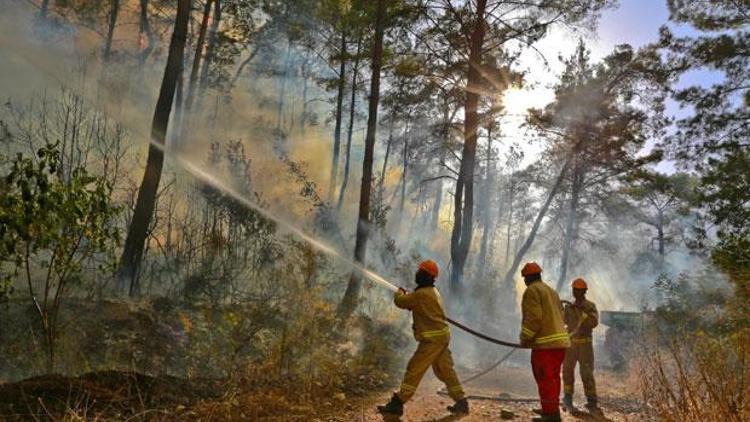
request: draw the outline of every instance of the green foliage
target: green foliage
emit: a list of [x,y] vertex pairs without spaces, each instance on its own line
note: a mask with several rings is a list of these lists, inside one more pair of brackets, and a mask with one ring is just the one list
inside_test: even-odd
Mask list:
[[748,297],[747,263],[749,253],[750,189],[750,155],[747,135],[750,131],[750,105],[747,100],[750,95],[750,21],[746,1],[720,0],[709,2],[696,2],[685,0],[669,0],[670,20],[688,24],[700,32],[695,36],[676,37],[666,27],[661,30],[660,46],[666,51],[667,63],[677,77],[686,71],[705,69],[720,72],[723,77],[711,86],[690,86],[676,91],[674,97],[682,106],[692,108],[693,113],[676,121],[677,131],[666,140],[671,154],[701,172],[699,200],[716,226],[719,243],[713,251],[713,260],[737,286],[740,297]]
[[[85,263],[91,263],[96,254],[110,251],[119,235],[113,220],[118,210],[110,204],[111,188],[105,181],[90,176],[83,167],[74,168],[67,178],[58,177],[61,161],[57,143],[46,145],[38,150],[36,157],[26,157],[21,153],[10,163],[9,172],[3,176],[5,188],[0,199],[0,262],[3,279],[18,279],[22,273],[28,288],[29,295],[36,307],[49,349],[51,370],[56,317],[62,297],[70,291],[71,285],[81,285]],[[107,270],[106,259],[98,264],[98,271]]]

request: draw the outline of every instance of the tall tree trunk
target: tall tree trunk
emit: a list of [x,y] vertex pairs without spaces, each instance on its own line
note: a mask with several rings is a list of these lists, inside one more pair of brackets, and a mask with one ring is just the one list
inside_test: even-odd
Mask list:
[[353,65],[353,70],[351,90],[348,127],[347,132],[347,137],[345,161],[344,174],[337,205],[337,210],[341,209],[348,182],[350,170],[351,148],[356,109],[357,78],[358,76],[361,49],[362,35],[360,34],[357,40],[357,46],[356,53]]
[[488,252],[488,246],[490,235],[492,231],[492,219],[489,210],[490,206],[490,195],[491,187],[494,182],[494,173],[491,168],[492,142],[492,124],[487,127],[488,134],[487,141],[485,172],[485,182],[483,188],[483,200],[485,207],[483,214],[482,225],[483,229],[478,260],[479,273],[484,274],[484,269],[486,265],[486,259]]
[[[376,136],[378,106],[380,94],[380,74],[382,65],[383,41],[385,28],[386,0],[377,0],[375,30],[372,51],[370,92],[368,108],[368,118],[360,195],[359,211],[354,254],[354,261],[360,265],[365,265],[366,251],[370,221],[370,203],[372,183],[372,174],[374,147]],[[342,320],[348,319],[356,308],[359,298],[361,287],[361,274],[355,270],[351,275],[345,294],[339,306],[338,313]]]
[[436,188],[435,198],[431,212],[430,221],[430,228],[433,233],[438,229],[440,210],[442,206],[443,185],[442,180],[437,180],[435,183]]
[[168,133],[170,134],[170,146],[177,148],[181,147],[183,120],[184,116],[183,112],[184,108],[184,95],[185,89],[184,72],[185,64],[184,62],[178,73],[177,83],[174,104],[173,120],[171,125],[171,129]]
[[556,290],[561,291],[566,279],[569,260],[571,251],[575,237],[577,218],[577,211],[580,194],[582,176],[578,165],[578,161],[576,161],[571,188],[571,198],[569,204],[569,208],[566,220],[566,226],[560,264],[560,275],[557,283]]
[[305,128],[307,120],[308,95],[309,79],[309,70],[308,66],[310,66],[309,59],[310,58],[306,58],[302,70],[303,87],[302,100],[302,107],[299,128],[300,135],[304,135]]
[[482,82],[482,76],[480,70],[485,31],[485,16],[486,0],[477,0],[476,18],[470,39],[470,46],[467,83],[465,101],[464,144],[460,169],[456,185],[454,212],[454,224],[451,239],[451,259],[452,263],[450,284],[452,289],[456,290],[461,282],[466,261],[471,244],[471,240],[473,232],[473,202],[474,174],[476,150],[479,122],[478,108],[480,87]]
[[513,262],[504,279],[506,287],[511,287],[513,282],[513,278],[517,271],[524,256],[533,243],[543,220],[553,200],[557,194],[568,170],[570,158],[564,164],[552,188],[549,193],[545,202],[539,211],[529,234],[521,247],[516,253]]
[[[185,106],[185,113],[189,116],[191,112],[195,94],[196,86],[199,74],[201,60],[203,53],[210,15],[213,0],[205,0],[201,23],[196,44],[189,81]],[[188,125],[184,125],[183,129],[187,127]]]
[[177,4],[177,10],[173,33],[171,39],[165,71],[153,117],[147,161],[143,179],[139,189],[134,212],[128,231],[117,274],[118,284],[124,287],[129,281],[130,285],[129,295],[134,296],[140,295],[140,288],[137,282],[137,273],[142,257],[148,229],[152,219],[154,211],[157,191],[163,167],[165,138],[179,74],[182,67],[186,40],[191,0],[179,0]]
[[210,66],[213,62],[215,56],[216,44],[221,23],[222,9],[221,0],[213,0],[214,10],[210,28],[206,45],[206,54],[201,66],[199,91],[198,96],[198,107],[201,103],[203,94],[208,86],[208,77]]
[[148,14],[149,0],[140,0],[139,38],[139,46],[141,50],[139,57],[139,64],[142,68],[154,48],[155,38],[150,26],[150,23]]
[[113,36],[117,20],[120,7],[120,0],[111,0],[111,5],[108,26],[108,30],[107,35],[105,39],[105,44],[103,56],[104,61],[107,62],[111,59],[111,51],[113,39]]
[[286,92],[286,88],[289,65],[291,54],[291,47],[292,43],[291,40],[287,40],[287,50],[285,56],[281,78],[281,83],[278,95],[277,108],[276,141],[275,147],[280,148],[283,137],[282,129],[284,104]]
[[386,143],[386,150],[384,155],[384,159],[381,171],[381,175],[379,180],[378,195],[380,201],[382,202],[382,199],[385,193],[385,177],[387,170],[387,166],[389,158],[392,145],[393,137],[394,123],[392,117],[389,127],[389,134]]
[[408,161],[409,143],[409,139],[407,134],[405,134],[404,141],[404,145],[402,159],[402,179],[400,196],[399,207],[399,228],[403,217],[405,202],[407,182]]
[[48,13],[49,7],[49,0],[43,0],[40,6],[39,16],[42,20],[46,19]]
[[346,34],[343,30],[341,34],[340,55],[340,66],[338,75],[337,98],[335,113],[335,119],[334,140],[332,158],[331,174],[329,180],[329,197],[333,197],[338,173],[338,166],[340,150],[341,127],[342,123],[343,107],[343,101],[346,77],[346,50],[347,46],[346,41]]
[[505,258],[504,263],[508,264],[511,247],[511,232],[513,221],[513,215],[514,209],[513,209],[515,189],[513,185],[512,177],[509,181],[508,206],[508,220],[506,234],[506,245]]
[[[443,124],[442,129],[442,138],[443,144],[441,147],[440,163],[445,162],[446,152],[449,147],[450,125],[451,121],[450,112],[448,101],[447,99],[444,104],[442,120]],[[438,179],[436,182],[437,190],[431,216],[431,222],[430,226],[433,233],[438,229],[439,219],[440,210],[442,206],[443,186],[442,180]]]

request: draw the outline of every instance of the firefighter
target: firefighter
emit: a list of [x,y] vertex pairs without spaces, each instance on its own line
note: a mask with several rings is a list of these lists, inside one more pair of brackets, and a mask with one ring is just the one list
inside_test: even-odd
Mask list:
[[541,280],[542,269],[536,262],[526,263],[521,272],[526,285],[522,300],[522,324],[520,338],[521,345],[532,348],[531,361],[533,374],[538,387],[541,405],[541,409],[536,411],[541,415],[533,421],[561,421],[559,404],[560,388],[560,369],[565,356],[566,349],[570,346],[569,336],[564,324],[562,306],[557,292]]
[[414,292],[409,293],[401,287],[395,294],[394,302],[397,307],[412,311],[414,336],[418,343],[418,347],[408,364],[404,378],[399,390],[386,405],[377,407],[380,412],[399,416],[403,414],[403,406],[414,394],[423,376],[430,366],[438,379],[445,383],[448,392],[455,403],[447,408],[453,414],[467,414],[469,410],[468,402],[455,370],[449,346],[450,332],[440,293],[434,286],[438,273],[438,266],[433,260],[426,260],[420,264],[415,279],[417,286]]
[[576,364],[580,364],[579,370],[587,402],[586,406],[589,411],[598,411],[596,387],[594,376],[594,356],[592,340],[592,331],[598,324],[598,312],[595,304],[585,298],[588,287],[584,279],[578,278],[571,283],[573,295],[575,299],[574,303],[567,302],[564,311],[565,323],[570,334],[572,346],[567,351],[563,366],[563,375],[564,393],[563,404],[565,408],[573,409],[573,398],[575,377],[574,372]]

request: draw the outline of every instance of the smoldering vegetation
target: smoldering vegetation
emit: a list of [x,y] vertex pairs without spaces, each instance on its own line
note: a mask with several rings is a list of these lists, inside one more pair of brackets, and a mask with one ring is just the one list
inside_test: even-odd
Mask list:
[[[525,113],[518,129],[505,125],[504,93],[534,83],[534,75],[520,72],[519,54],[545,35],[538,27],[555,26],[593,32],[597,15],[612,4],[606,1],[551,2],[551,9],[519,11],[504,2],[476,20],[486,27],[484,45],[470,46],[463,22],[445,11],[444,2],[250,2],[222,0],[193,2],[162,153],[165,158],[133,277],[123,277],[123,253],[143,190],[141,178],[154,153],[152,114],[164,82],[178,14],[177,4],[155,0],[96,2],[5,2],[0,20],[1,169],[0,296],[0,381],[11,383],[35,376],[41,401],[19,411],[12,383],[0,413],[91,418],[101,415],[202,418],[302,417],[343,406],[347,398],[395,387],[412,346],[409,317],[391,306],[391,293],[353,273],[349,256],[398,286],[411,287],[416,262],[429,256],[441,265],[440,288],[451,316],[493,336],[511,340],[519,335],[520,264],[535,259],[544,269],[544,279],[567,297],[569,281],[581,275],[590,283],[589,297],[601,310],[639,313],[628,322],[596,329],[599,367],[634,374],[644,411],[667,420],[743,419],[749,410],[743,394],[748,373],[746,225],[726,210],[742,210],[747,191],[725,189],[732,171],[748,159],[734,143],[712,151],[710,161],[685,151],[697,129],[671,122],[663,105],[670,96],[689,103],[692,94],[674,94],[679,73],[689,66],[681,40],[667,37],[639,50],[623,45],[596,61],[583,41],[564,60],[551,104]],[[488,366],[507,352],[454,330],[452,346],[460,371],[467,376]],[[380,87],[372,85],[378,3],[387,3]],[[288,223],[334,249],[334,256],[283,228]],[[109,376],[133,388],[85,401],[90,391],[110,391]],[[182,160],[231,188],[233,195],[180,166]],[[507,34],[502,11],[523,23],[523,37]],[[366,218],[362,219],[362,176],[371,172]],[[678,161],[674,174],[653,170],[665,158]],[[504,364],[525,367],[529,356],[518,351]],[[467,60],[478,51],[481,73],[474,75]],[[161,377],[174,377],[178,392],[160,387]],[[84,383],[75,401],[59,392]],[[542,154],[529,160],[526,144],[541,146]],[[475,15],[477,5],[461,3],[460,14]],[[365,232],[366,259],[354,252]],[[278,221],[243,205],[250,200]],[[366,164],[371,129],[373,162]],[[140,387],[146,400],[130,400]],[[45,379],[52,372],[72,378]]]

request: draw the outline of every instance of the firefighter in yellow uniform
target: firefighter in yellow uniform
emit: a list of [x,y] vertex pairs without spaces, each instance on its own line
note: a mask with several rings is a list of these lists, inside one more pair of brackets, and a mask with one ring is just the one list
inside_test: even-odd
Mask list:
[[522,322],[520,340],[522,345],[531,348],[531,364],[534,377],[538,387],[541,405],[541,409],[534,410],[541,416],[531,420],[542,422],[560,422],[561,418],[559,406],[560,386],[560,371],[567,349],[570,345],[569,336],[564,326],[562,306],[557,292],[544,282],[541,277],[542,269],[536,262],[530,262],[525,265],[521,271],[526,287],[522,299]]
[[404,378],[399,390],[386,405],[377,407],[379,411],[386,414],[403,415],[403,406],[414,394],[424,374],[431,366],[436,377],[446,385],[449,395],[455,400],[455,404],[447,408],[450,412],[456,414],[465,414],[469,412],[468,401],[455,371],[451,353],[449,349],[450,332],[440,293],[434,286],[438,273],[438,266],[434,261],[428,260],[421,263],[415,277],[417,287],[413,293],[407,293],[403,288],[396,292],[394,300],[396,306],[412,311],[414,336],[418,343],[418,347],[408,364]]
[[586,281],[581,278],[576,278],[572,284],[573,295],[575,299],[574,303],[567,302],[564,311],[565,322],[571,337],[571,347],[567,351],[563,365],[563,377],[564,391],[563,406],[569,409],[573,408],[573,398],[575,378],[574,372],[576,364],[580,364],[579,370],[587,402],[586,407],[591,411],[598,411],[597,397],[594,373],[594,356],[592,340],[592,331],[598,324],[598,312],[595,304],[584,297],[588,289]]

